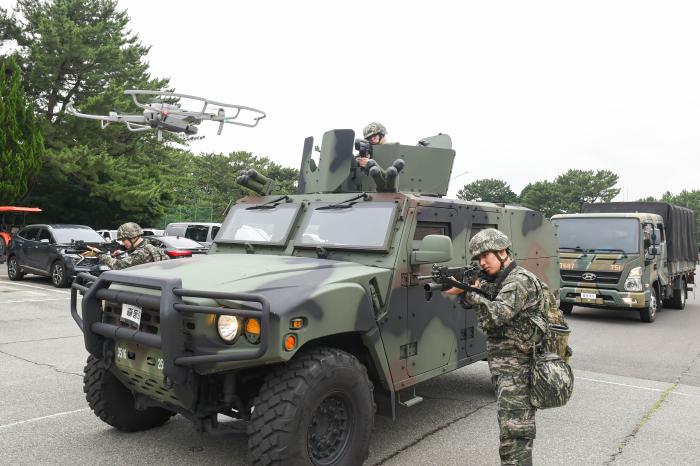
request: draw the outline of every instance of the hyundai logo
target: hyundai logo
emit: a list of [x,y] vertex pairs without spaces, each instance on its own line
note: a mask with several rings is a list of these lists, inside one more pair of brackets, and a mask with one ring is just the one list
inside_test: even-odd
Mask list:
[[588,281],[592,281],[596,279],[596,275],[593,273],[583,273],[582,275],[582,279]]

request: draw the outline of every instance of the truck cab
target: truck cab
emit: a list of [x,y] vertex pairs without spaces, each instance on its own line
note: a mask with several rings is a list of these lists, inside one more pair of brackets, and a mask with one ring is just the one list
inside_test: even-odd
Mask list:
[[558,230],[561,281],[560,306],[565,313],[571,313],[574,306],[638,311],[643,322],[653,322],[659,309],[665,306],[683,309],[690,285],[694,284],[694,272],[697,261],[697,244],[683,238],[696,238],[695,220],[691,210],[660,203],[610,203],[590,205],[587,213],[554,215],[552,219]]

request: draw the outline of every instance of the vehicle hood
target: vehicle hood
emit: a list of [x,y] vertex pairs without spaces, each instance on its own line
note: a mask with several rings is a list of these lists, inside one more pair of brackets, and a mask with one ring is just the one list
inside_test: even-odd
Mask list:
[[274,308],[291,308],[329,287],[336,287],[340,284],[358,284],[366,286],[370,278],[383,274],[391,274],[389,269],[367,266],[351,262],[275,255],[247,254],[210,254],[203,256],[145,264],[110,273],[124,273],[156,278],[181,278],[183,288],[194,290],[263,294]]

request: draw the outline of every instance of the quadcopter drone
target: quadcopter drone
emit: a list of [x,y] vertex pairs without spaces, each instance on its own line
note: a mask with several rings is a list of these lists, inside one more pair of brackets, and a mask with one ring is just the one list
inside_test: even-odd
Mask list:
[[[203,121],[214,121],[219,122],[217,134],[221,134],[224,124],[233,124],[248,127],[255,127],[266,115],[263,111],[249,107],[218,102],[201,97],[170,92],[147,90],[126,90],[125,94],[130,95],[137,106],[143,109],[143,114],[123,114],[116,112],[111,112],[107,115],[95,115],[80,113],[74,108],[72,103],[68,105],[67,112],[77,117],[95,120],[100,120],[102,130],[112,123],[124,123],[129,130],[135,132],[156,129],[158,142],[162,139],[162,131],[166,131],[191,135],[197,134],[197,126]],[[168,99],[178,98],[195,100],[203,102],[202,110],[196,111],[188,110],[181,108],[180,104],[164,102]],[[140,102],[136,96],[155,96],[152,102]],[[234,109],[233,114],[227,117],[225,109]],[[214,111],[206,111],[209,105],[219,108]],[[240,117],[248,121],[235,121]]]

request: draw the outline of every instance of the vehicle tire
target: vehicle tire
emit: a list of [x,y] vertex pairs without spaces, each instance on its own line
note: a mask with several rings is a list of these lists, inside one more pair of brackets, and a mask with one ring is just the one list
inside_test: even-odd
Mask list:
[[8,278],[13,281],[17,281],[22,280],[25,274],[20,271],[20,267],[18,262],[15,256],[9,258],[7,266]]
[[673,295],[671,304],[673,308],[681,310],[685,307],[687,296],[687,285],[685,280],[681,278],[681,289],[677,290],[673,290]]
[[0,264],[4,263],[6,259],[7,249],[7,245],[5,239],[2,237],[0,237]]
[[106,423],[122,431],[130,432],[144,430],[159,426],[168,421],[175,413],[166,409],[155,407],[151,407],[144,410],[137,410],[134,405],[134,398],[130,390],[123,385],[118,379],[105,368],[103,362],[90,354],[84,369],[84,385],[83,389],[90,407],[99,418]]
[[50,271],[52,284],[57,288],[62,288],[66,287],[70,284],[71,278],[66,272],[64,265],[61,261],[57,261],[52,264]]
[[640,317],[643,322],[650,323],[654,321],[658,310],[659,305],[658,292],[655,286],[653,286],[648,307],[645,308],[640,311]]
[[566,315],[570,315],[572,312],[573,308],[573,304],[571,303],[560,303],[559,307],[562,312]]
[[253,465],[358,465],[363,463],[368,455],[369,443],[376,407],[372,396],[373,386],[368,377],[366,368],[351,354],[332,348],[318,348],[299,354],[287,364],[268,376],[255,400],[248,431],[249,435],[248,444]]

